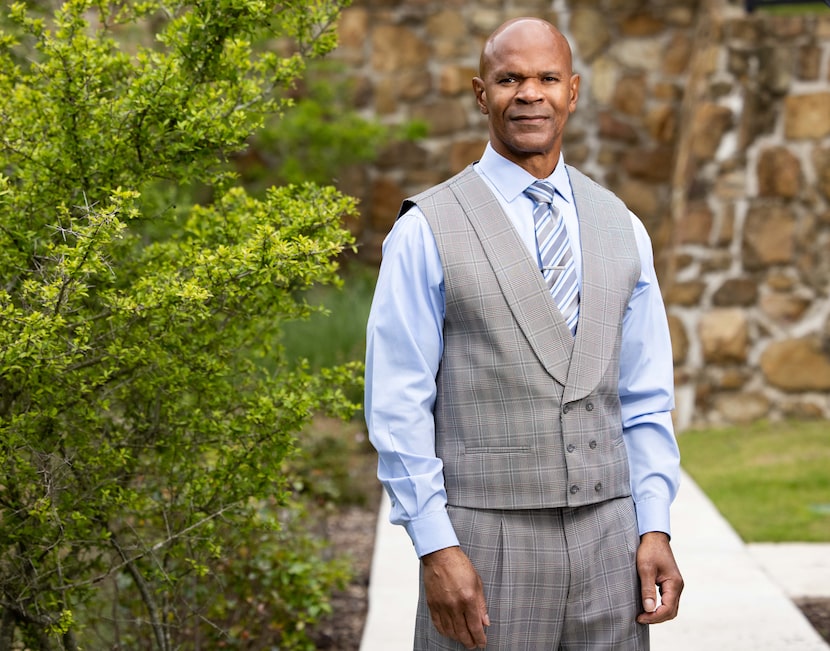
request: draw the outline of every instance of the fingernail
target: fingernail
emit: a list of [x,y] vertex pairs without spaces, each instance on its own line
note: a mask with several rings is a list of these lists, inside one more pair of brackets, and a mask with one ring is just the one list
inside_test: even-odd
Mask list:
[[646,612],[654,612],[655,608],[656,608],[655,604],[655,600],[650,598],[648,598],[644,600],[644,608]]

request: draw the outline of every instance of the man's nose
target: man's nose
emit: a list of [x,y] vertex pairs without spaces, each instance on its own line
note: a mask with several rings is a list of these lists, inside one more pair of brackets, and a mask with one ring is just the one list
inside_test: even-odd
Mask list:
[[517,94],[517,99],[523,102],[529,103],[541,99],[543,95],[541,89],[540,81],[536,79],[526,79],[522,81]]

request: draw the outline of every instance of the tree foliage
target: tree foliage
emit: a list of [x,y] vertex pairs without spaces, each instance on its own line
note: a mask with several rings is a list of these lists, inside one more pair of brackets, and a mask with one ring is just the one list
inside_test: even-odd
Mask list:
[[[306,180],[324,183],[337,176],[344,167],[371,159],[377,149],[392,136],[390,128],[377,122],[367,122],[352,108],[355,104],[353,82],[344,69],[344,64],[324,61],[315,64],[305,78],[302,88],[297,89],[291,109],[278,119],[267,121],[264,129],[259,131],[256,139],[267,165],[266,177],[274,177],[282,183],[295,183]],[[408,123],[393,135],[404,138],[411,137],[405,129],[413,130]]]
[[[345,415],[353,409],[342,388],[356,381],[356,369],[348,365],[312,373],[269,343],[284,321],[305,317],[311,308],[298,297],[311,285],[338,282],[336,257],[353,243],[340,221],[355,210],[353,201],[330,188],[303,183],[272,189],[255,199],[238,186],[227,161],[266,120],[286,107],[285,92],[309,61],[335,47],[333,25],[343,0],[69,0],[13,3],[0,20],[0,394],[0,649],[160,649],[269,648],[251,630],[267,631],[284,649],[308,646],[303,629],[326,609],[326,591],[344,574],[336,564],[312,562],[319,550],[296,530],[297,518],[280,466],[296,446],[296,435],[317,409]],[[211,199],[197,206],[193,195]]]

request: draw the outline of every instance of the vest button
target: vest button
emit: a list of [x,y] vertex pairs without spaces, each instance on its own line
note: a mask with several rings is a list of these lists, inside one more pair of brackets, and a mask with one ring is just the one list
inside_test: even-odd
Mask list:
[[593,411],[594,407],[594,405],[592,402],[588,402],[585,406],[586,411]]
[[568,444],[567,449],[567,451],[572,453],[576,449],[574,444]]
[[589,444],[590,449],[596,449],[597,445],[597,441],[595,440],[591,440]]
[[565,415],[566,414],[570,411],[570,405],[567,405],[567,404],[563,406],[562,411]]
[[603,487],[601,482],[597,482],[597,483],[594,488],[596,492],[601,492]]
[[570,488],[570,492],[571,494],[575,494],[579,491],[579,487],[576,485],[572,485]]

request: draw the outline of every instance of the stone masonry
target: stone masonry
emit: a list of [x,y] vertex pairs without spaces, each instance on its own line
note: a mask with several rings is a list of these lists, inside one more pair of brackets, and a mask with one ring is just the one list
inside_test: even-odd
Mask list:
[[505,19],[525,15],[542,16],[557,25],[573,43],[576,71],[582,75],[580,104],[569,122],[565,145],[565,159],[617,193],[643,221],[651,234],[672,332],[679,427],[785,417],[830,418],[830,11],[817,4],[815,11],[789,17],[746,13],[738,0],[579,0],[356,0],[340,16],[338,59],[345,63],[356,87],[359,106],[366,114],[392,125],[420,119],[430,127],[426,140],[390,144],[373,165],[349,171],[340,182],[344,189],[362,200],[363,219],[355,227],[363,259],[378,262],[382,239],[391,227],[402,199],[456,173],[479,156],[487,140],[486,122],[475,104],[471,84],[484,38]]

